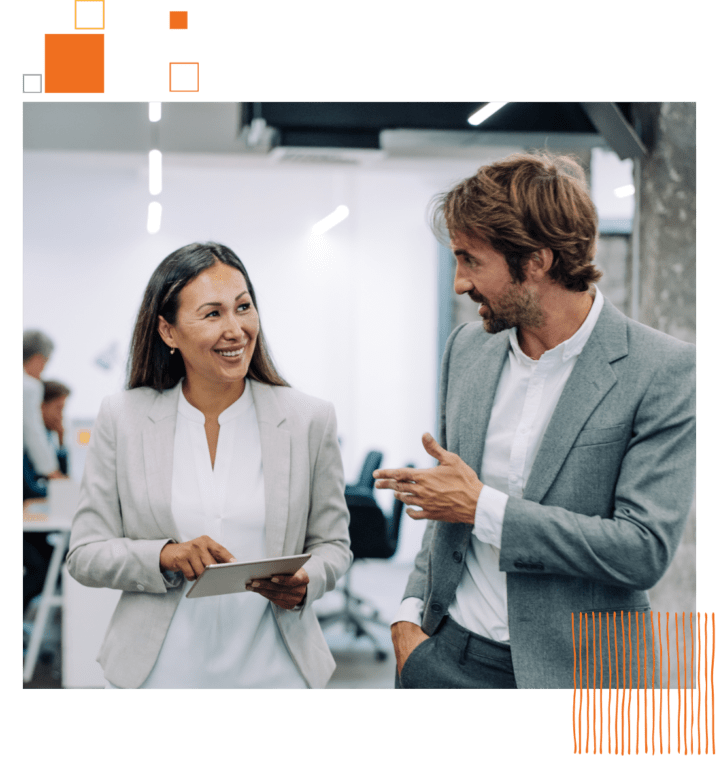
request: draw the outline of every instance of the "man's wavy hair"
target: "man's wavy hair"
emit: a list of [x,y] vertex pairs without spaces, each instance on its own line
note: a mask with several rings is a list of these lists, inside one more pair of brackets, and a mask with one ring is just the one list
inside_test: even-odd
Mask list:
[[526,264],[533,253],[545,247],[550,248],[553,254],[553,264],[549,271],[550,278],[572,291],[584,292],[603,275],[592,263],[595,255],[598,230],[597,214],[586,185],[584,172],[578,162],[568,156],[517,153],[497,162],[481,167],[474,176],[465,179],[448,192],[436,196],[431,203],[431,226],[438,239],[445,241],[455,233],[483,238],[506,259],[512,278],[517,282],[524,282]]

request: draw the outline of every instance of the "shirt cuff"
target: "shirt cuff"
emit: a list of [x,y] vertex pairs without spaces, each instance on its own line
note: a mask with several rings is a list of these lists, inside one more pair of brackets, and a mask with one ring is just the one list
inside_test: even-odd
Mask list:
[[[175,572],[167,570],[161,567],[160,570],[161,576],[166,587],[167,588],[175,588],[181,585],[185,575],[180,571]],[[178,543],[173,539],[167,539],[161,548],[164,548],[165,544],[172,543]]]
[[508,499],[508,495],[484,484],[479,496],[475,514],[475,523],[472,533],[481,541],[490,544],[501,549],[501,540],[503,521]]
[[408,597],[403,600],[391,623],[392,624],[402,621],[407,621],[415,624],[421,627],[422,619],[422,615],[424,611],[424,601],[418,598]]

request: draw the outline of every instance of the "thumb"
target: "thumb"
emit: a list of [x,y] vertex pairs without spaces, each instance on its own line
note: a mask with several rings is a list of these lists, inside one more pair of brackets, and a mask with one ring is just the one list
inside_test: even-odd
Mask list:
[[442,463],[447,455],[447,451],[445,451],[433,437],[430,433],[424,433],[422,436],[423,445],[427,453]]

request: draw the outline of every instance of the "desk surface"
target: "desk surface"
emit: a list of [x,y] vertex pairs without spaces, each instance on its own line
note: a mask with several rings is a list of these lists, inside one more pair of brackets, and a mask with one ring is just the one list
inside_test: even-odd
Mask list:
[[54,482],[67,482],[67,490],[71,493],[65,493],[60,496],[55,496],[56,501],[53,507],[47,499],[26,499],[22,506],[22,529],[24,533],[47,531],[69,531],[72,526],[72,519],[77,511],[76,490],[71,480]]

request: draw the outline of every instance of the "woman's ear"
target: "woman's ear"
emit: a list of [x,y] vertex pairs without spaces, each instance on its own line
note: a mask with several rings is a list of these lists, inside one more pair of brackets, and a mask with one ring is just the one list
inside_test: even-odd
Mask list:
[[164,317],[159,316],[158,323],[158,331],[161,337],[166,344],[171,347],[175,347],[177,345],[173,342],[172,333],[173,330],[171,325],[166,321]]

